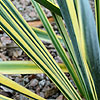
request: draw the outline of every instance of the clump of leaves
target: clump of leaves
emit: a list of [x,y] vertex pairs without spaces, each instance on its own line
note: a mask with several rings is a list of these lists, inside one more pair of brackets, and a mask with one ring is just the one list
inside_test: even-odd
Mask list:
[[[98,100],[100,97],[100,89],[99,85],[100,81],[99,75],[100,77],[100,27],[99,29],[100,21],[100,2],[99,0],[95,0],[95,13],[96,23],[95,25],[95,20],[88,0],[70,0],[72,1],[66,0],[57,0],[59,7],[56,5],[55,0],[31,0],[36,10],[39,15],[48,35],[52,42],[58,52],[59,56],[62,58],[63,62],[71,75],[80,93],[77,92],[63,72],[59,66],[55,61],[51,55],[49,53],[37,35],[38,35],[38,31],[36,31],[29,26],[17,10],[13,5],[10,0],[0,0],[0,27],[16,42],[19,46],[32,60],[35,64],[39,66],[44,73],[51,79],[60,90],[67,99],[72,100],[82,100],[80,94],[87,100]],[[31,92],[23,87],[12,81],[6,78],[2,75],[0,75],[0,83],[17,91],[23,94],[32,99],[40,100],[44,100],[44,99]],[[59,32],[61,35],[61,39],[63,39],[63,42],[67,49],[70,57],[70,60],[69,58],[61,44],[61,43],[58,38],[50,24],[41,7],[38,3],[40,3],[51,11],[57,25]],[[35,72],[36,68],[35,65],[32,65]],[[62,19],[63,18],[65,22],[65,26]],[[24,71],[24,69],[26,66],[22,68]],[[42,30],[41,33],[43,34]],[[47,39],[47,35],[46,38],[44,37],[46,39]],[[16,69],[15,72],[16,74]]]

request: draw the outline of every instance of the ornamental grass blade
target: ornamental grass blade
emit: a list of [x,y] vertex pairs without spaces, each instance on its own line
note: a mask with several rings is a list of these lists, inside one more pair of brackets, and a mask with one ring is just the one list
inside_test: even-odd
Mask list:
[[95,16],[96,20],[97,30],[99,41],[99,46],[100,44],[100,0],[94,0],[95,2]]
[[[49,37],[47,32],[38,28],[32,27],[33,30],[39,38],[39,39],[47,42],[51,42],[50,38]],[[56,35],[58,39],[59,39],[62,44],[64,44],[61,36],[57,35]]]
[[0,100],[14,100],[12,99],[11,99],[2,95],[0,95]]
[[[31,61],[4,61],[0,62],[0,74],[39,74],[44,72],[41,70],[40,69],[36,64]],[[63,72],[68,72],[64,64],[60,64],[59,62],[58,66],[59,65]]]
[[32,60],[33,61],[44,71],[47,76],[51,79],[64,95],[67,98],[71,100],[81,100],[80,96],[79,95],[74,88],[68,79],[57,64],[46,48],[37,36],[34,31],[33,31],[22,17],[15,7],[13,5],[10,0],[2,0],[0,3],[0,15],[1,13],[0,20],[0,24],[2,29],[16,42],[19,46]]
[[69,1],[69,0],[60,1],[62,0],[57,0],[60,7],[61,12],[63,17],[65,21],[65,23],[69,33],[73,46],[75,53],[79,66],[77,69],[77,74],[79,77],[82,87],[84,92],[83,92],[86,99],[88,100],[97,99],[94,92],[92,92],[96,90],[95,89],[93,86],[94,86],[93,83],[94,85],[93,81],[91,81],[92,79],[91,74],[87,65],[83,58],[84,58],[84,57],[83,53],[84,55],[83,46],[82,37],[80,33],[80,30],[78,21],[76,11],[73,0]]
[[61,13],[59,7],[53,3],[49,0],[34,0],[37,2],[47,8],[51,11],[55,13],[60,16],[61,16]]
[[[82,33],[85,46],[84,48],[85,52],[85,57],[90,70],[93,78],[94,80],[95,87],[97,91],[98,97],[99,99],[100,97],[100,85],[99,87],[100,83],[100,51],[98,38],[96,28],[94,17],[88,1],[87,0],[81,1],[83,0],[78,0],[80,1],[79,4],[79,6],[80,10],[79,8],[80,13],[79,11],[80,25],[81,33]],[[98,26],[97,27],[98,29]]]
[[62,59],[64,63],[68,69],[72,76],[75,81],[76,83],[77,81],[78,86],[81,87],[79,83],[79,81],[77,75],[74,73],[76,73],[74,68],[71,63],[67,55],[66,54],[65,50],[64,50],[56,36],[55,32],[54,32],[52,27],[49,22],[47,18],[39,4],[37,3],[33,0],[32,1],[32,2],[34,6],[36,9],[37,13],[38,13],[43,24],[45,28],[48,33],[49,37],[51,38],[52,42],[53,43],[55,47],[58,52],[58,53]]
[[36,100],[47,100],[37,95],[24,87],[15,82],[0,74],[0,84],[12,89],[20,93],[21,93],[31,99]]

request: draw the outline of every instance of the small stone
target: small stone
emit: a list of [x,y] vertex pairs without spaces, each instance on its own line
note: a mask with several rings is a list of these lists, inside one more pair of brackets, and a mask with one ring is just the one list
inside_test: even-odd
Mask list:
[[24,78],[24,82],[27,83],[29,82],[29,79],[28,78]]
[[46,91],[50,90],[50,87],[45,85],[43,89],[42,88],[42,92],[46,92]]
[[4,47],[5,46],[7,45],[5,44],[10,44],[11,42],[10,38],[8,37],[1,37],[1,41]]
[[24,12],[24,8],[22,7],[20,7],[19,10],[20,11],[22,12],[23,10]]
[[0,34],[0,37],[2,37],[2,34]]
[[25,95],[20,94],[19,99],[20,100],[28,100],[30,99],[24,96]]
[[23,51],[20,49],[15,49],[13,52],[13,56],[16,57],[21,56]]
[[45,47],[48,49],[55,49],[53,45],[52,44],[48,46]]
[[73,80],[71,79],[70,81],[75,88],[76,90],[77,88]]
[[2,61],[4,60],[0,58],[0,61]]
[[37,79],[33,79],[32,81],[31,79],[30,86],[33,87],[34,87],[38,85],[39,81]]
[[4,90],[6,92],[8,92],[13,93],[14,91],[10,89],[3,86],[0,86],[0,88]]
[[22,5],[18,3],[16,4],[15,5],[17,9],[18,7],[18,11],[20,7],[21,9]]
[[46,85],[44,86],[49,86],[51,82],[50,81],[46,81]]
[[57,30],[57,26],[55,25],[53,26],[54,30]]
[[39,82],[39,87],[41,88],[46,84],[46,80],[43,80]]
[[46,75],[46,80],[49,81],[50,80]]
[[18,77],[16,77],[15,80],[15,82],[19,83],[21,85],[25,85],[23,79]]
[[32,19],[26,14],[23,15],[23,16],[26,21],[30,21]]
[[36,75],[37,79],[42,80],[45,78],[45,74],[38,74]]
[[56,57],[55,58],[56,62],[58,63],[62,63],[62,61],[60,57],[58,56]]
[[4,31],[3,36],[5,37],[9,37]]
[[35,15],[35,13],[34,12],[30,12],[29,15],[30,17],[34,17]]
[[55,99],[58,100],[63,100],[64,97],[62,96],[64,95],[60,95],[60,96]]
[[39,94],[40,93],[40,89],[39,85],[36,89],[36,93]]
[[50,54],[54,57],[53,58],[57,56],[57,54],[53,52]]
[[44,93],[42,92],[40,92],[40,96],[44,98]]
[[57,98],[59,95],[59,93],[57,93],[53,95],[52,98]]
[[69,77],[70,77],[70,74],[69,73],[65,73],[66,76]]
[[30,6],[31,4],[30,0],[25,0],[25,2],[26,6]]

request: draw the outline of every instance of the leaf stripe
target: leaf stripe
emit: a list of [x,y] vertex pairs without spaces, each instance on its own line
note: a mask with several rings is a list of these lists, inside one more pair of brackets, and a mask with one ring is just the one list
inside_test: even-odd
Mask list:
[[[0,62],[0,74],[36,74],[43,73],[38,67],[36,64],[31,61],[4,61]],[[58,64],[63,71],[64,72],[68,72],[68,71],[65,66],[64,64],[58,63]]]

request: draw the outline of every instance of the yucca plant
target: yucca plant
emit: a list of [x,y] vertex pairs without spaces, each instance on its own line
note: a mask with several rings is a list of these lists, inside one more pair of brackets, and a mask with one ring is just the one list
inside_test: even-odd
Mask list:
[[[16,62],[1,62],[0,65],[0,73],[2,74],[6,73],[11,74],[9,73],[14,74],[37,73],[41,73],[41,71],[36,67],[38,66],[55,84],[63,94],[68,100],[82,100],[83,97],[87,100],[99,100],[100,98],[100,76],[100,27],[100,2],[99,0],[95,0],[95,20],[88,0],[57,0],[58,4],[57,6],[55,0],[31,0],[31,1],[40,17],[41,20],[46,30],[46,32],[40,30],[35,28],[31,28],[23,18],[14,6],[10,0],[0,0],[0,26],[19,46],[32,60],[35,63],[29,62]],[[40,100],[45,100],[45,99],[35,94],[2,75],[0,75],[0,84],[1,84],[12,89],[17,91],[23,94],[31,99]],[[61,65],[64,67],[60,67],[60,64],[57,64],[53,58],[40,40],[41,39],[48,40],[48,36],[49,36],[59,55],[62,59],[64,64]],[[39,3],[47,8],[51,11],[54,18],[60,34],[61,34],[61,37],[58,37],[55,33],[53,29],[43,11]],[[64,72],[68,71],[70,74],[74,81],[78,89],[78,93],[75,89],[63,72]],[[68,51],[70,58],[69,58],[61,44],[62,44],[63,42]],[[0,95],[1,98],[10,99]],[[63,20],[65,21],[65,25],[64,26]],[[67,69],[67,70],[65,70],[65,65]],[[40,34],[44,34],[43,36]]]

